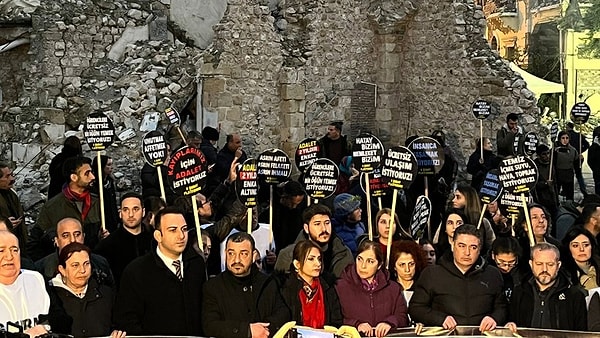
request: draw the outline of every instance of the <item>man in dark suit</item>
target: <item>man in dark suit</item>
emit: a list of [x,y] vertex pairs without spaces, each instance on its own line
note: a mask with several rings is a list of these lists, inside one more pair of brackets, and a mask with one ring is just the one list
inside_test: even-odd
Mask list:
[[131,335],[155,335],[201,336],[200,314],[202,297],[202,286],[206,280],[205,261],[192,249],[185,250],[188,239],[187,226],[184,216],[180,210],[172,207],[168,207],[157,212],[155,228],[153,235],[158,244],[157,248],[131,262],[123,272],[114,312],[114,321],[117,326]]

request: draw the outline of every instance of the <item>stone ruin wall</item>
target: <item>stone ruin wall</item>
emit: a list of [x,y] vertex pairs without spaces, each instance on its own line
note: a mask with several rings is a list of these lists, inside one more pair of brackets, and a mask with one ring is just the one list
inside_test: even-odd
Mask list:
[[[171,44],[158,28],[158,38],[136,42],[127,35],[153,26],[169,9],[169,1],[69,1],[58,4],[47,0],[34,14],[29,60],[22,64],[24,84],[18,98],[1,106],[2,157],[22,166],[41,151],[40,155],[24,170],[22,186],[47,180],[47,164],[58,151],[65,134],[78,133],[85,116],[93,111],[104,111],[114,120],[118,134],[131,128],[135,134],[119,141],[109,151],[115,160],[122,188],[139,187],[139,169],[143,164],[139,148],[142,122],[153,114],[161,114],[160,129],[167,129],[162,112],[173,100],[175,108],[182,109],[196,92],[196,83],[202,88],[201,103],[205,111],[217,112],[223,134],[239,131],[251,156],[271,147],[280,147],[291,155],[299,141],[306,137],[321,137],[330,120],[345,120],[344,132],[353,135],[366,129],[379,136],[386,145],[402,144],[409,134],[425,135],[438,128],[445,130],[460,159],[464,160],[472,151],[478,123],[470,114],[470,104],[478,98],[490,99],[496,109],[492,117],[485,121],[484,135],[494,137],[507,112],[525,113],[527,123],[535,123],[538,113],[533,95],[519,78],[487,46],[483,37],[484,14],[468,0],[430,2],[422,0],[389,1],[385,0],[281,0],[276,8],[262,0],[230,0],[224,16],[216,27],[213,44],[204,50],[176,40]],[[121,49],[120,58],[107,58],[116,49]],[[44,199],[38,195],[26,204],[33,205]]]

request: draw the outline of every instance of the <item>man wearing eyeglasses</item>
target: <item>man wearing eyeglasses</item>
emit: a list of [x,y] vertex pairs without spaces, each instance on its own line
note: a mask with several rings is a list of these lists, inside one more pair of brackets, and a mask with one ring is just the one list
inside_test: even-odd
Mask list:
[[515,333],[518,326],[523,327],[582,331],[587,330],[587,315],[585,293],[579,286],[571,285],[570,281],[560,272],[560,253],[557,247],[551,244],[543,242],[537,244],[531,248],[531,258],[529,262],[532,271],[533,277],[515,288],[511,301],[509,315],[509,322],[506,326]]

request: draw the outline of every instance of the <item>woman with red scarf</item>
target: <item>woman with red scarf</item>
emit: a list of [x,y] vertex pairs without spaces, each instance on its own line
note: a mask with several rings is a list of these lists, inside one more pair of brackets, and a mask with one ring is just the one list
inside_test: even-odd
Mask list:
[[326,325],[337,327],[342,326],[342,316],[338,297],[333,284],[329,284],[321,275],[322,267],[322,260],[320,248],[317,244],[309,240],[305,240],[296,244],[293,253],[293,260],[292,264],[295,272],[290,273],[284,283],[282,290],[283,297],[292,315],[292,320],[296,321],[297,325],[302,325],[317,329],[321,329]]

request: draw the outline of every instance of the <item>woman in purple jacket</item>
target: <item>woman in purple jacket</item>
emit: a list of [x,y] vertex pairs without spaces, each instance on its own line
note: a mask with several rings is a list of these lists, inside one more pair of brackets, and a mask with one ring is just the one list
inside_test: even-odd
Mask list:
[[391,329],[408,326],[407,308],[405,300],[402,294],[402,288],[396,283],[390,280],[386,269],[382,269],[384,257],[379,244],[373,241],[364,240],[358,247],[355,264],[347,266],[339,279],[336,288],[340,302],[345,325],[351,325],[357,328],[359,332],[367,336],[384,337]]

